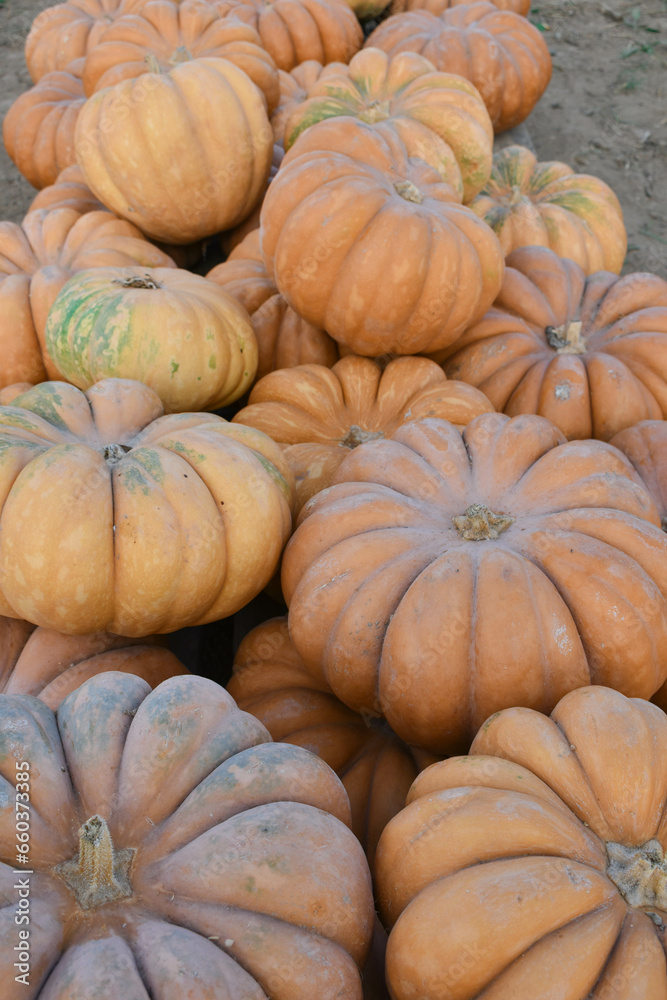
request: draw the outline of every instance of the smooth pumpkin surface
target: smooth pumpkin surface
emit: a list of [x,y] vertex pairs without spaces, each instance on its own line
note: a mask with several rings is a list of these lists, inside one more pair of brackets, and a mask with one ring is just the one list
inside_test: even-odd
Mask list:
[[641,273],[619,276],[602,271],[588,277],[574,261],[563,259],[547,248],[529,247],[514,251],[508,258],[502,291],[485,317],[468,328],[454,347],[434,355],[450,377],[462,379],[484,391],[496,408],[513,416],[522,413],[537,413],[553,421],[569,439],[595,437],[605,440],[640,421],[667,417],[667,282],[655,275]]
[[544,92],[551,78],[552,64],[547,45],[539,30],[524,17],[511,10],[500,10],[492,3],[482,1],[446,8],[438,16],[428,10],[415,10],[393,15],[375,29],[364,44],[382,49],[391,56],[406,51],[419,53],[431,61],[437,70],[460,75],[474,84],[483,98],[496,132],[501,132],[514,127],[526,119]]
[[[435,72],[432,64],[421,56],[407,52],[391,58],[379,49],[366,48],[354,56],[348,66],[335,63],[325,66],[302,103],[295,108],[284,128],[284,146],[287,151],[305,130],[319,121],[352,115],[371,125],[381,121],[394,128],[411,156],[419,156],[437,168],[445,180],[454,186],[464,201],[472,199],[486,183],[490,175],[492,161],[493,127],[479,92],[466,80],[453,74]],[[443,140],[444,146],[433,149],[431,138],[433,131]]]
[[0,409],[2,445],[0,474],[0,614],[20,618],[69,634],[80,635],[102,630],[137,637],[215,620],[234,613],[260,592],[272,577],[291,528],[292,476],[279,446],[260,432],[209,414],[176,414],[164,417],[162,403],[151,389],[133,380],[105,379],[84,393],[63,382],[43,383]]
[[235,248],[252,232],[259,229],[261,208],[268,186],[275,176],[284,157],[284,150],[281,144],[276,141],[273,146],[272,162],[264,190],[252,213],[238,225],[223,233],[220,238],[220,247],[227,260]]
[[[27,696],[0,696],[0,780],[4,795],[0,815],[0,963],[6,1000],[26,997],[118,999],[120,988],[126,1000],[170,1000],[177,996],[195,1000],[308,1000],[315,996],[362,1000],[359,968],[364,962],[373,931],[374,910],[368,868],[362,849],[349,828],[349,802],[339,779],[322,761],[300,748],[271,742],[267,730],[253,717],[239,710],[229,695],[211,680],[191,676],[170,678],[153,691],[142,678],[112,672],[93,678],[65,699],[55,716],[40,700]],[[30,764],[31,963],[29,988],[14,982],[16,883],[15,765],[25,760]]]
[[636,1000],[667,997],[666,868],[667,717],[656,706],[603,687],[587,687],[566,695],[548,717],[526,708],[510,708],[489,719],[476,736],[469,755],[434,764],[415,779],[405,809],[386,828],[378,848],[375,872],[381,911],[392,929],[387,948],[387,978],[394,1000],[474,1000],[531,1000],[535,998]]
[[458,204],[458,195],[433,167],[409,156],[404,144],[384,122],[371,126],[355,118],[340,118],[313,125],[298,138],[272,182],[262,207],[260,239],[267,270],[288,303],[307,321],[327,331],[338,343],[361,355],[412,354],[435,350],[454,341],[476,317],[481,318],[500,288],[504,266],[503,254],[493,231],[469,210]]
[[596,441],[568,442],[553,424],[537,416],[510,417],[493,413],[476,417],[462,433],[444,420],[426,419],[403,425],[390,439],[368,442],[353,450],[338,469],[332,486],[308,502],[282,560],[282,589],[289,608],[290,635],[307,668],[326,681],[341,700],[355,710],[378,710],[402,739],[437,753],[460,752],[491,713],[518,703],[548,713],[566,692],[591,683],[609,685],[631,696],[650,697],[667,677],[667,542],[656,507],[628,461],[617,449]]
[[47,351],[66,380],[84,390],[104,378],[138,379],[155,391],[168,413],[220,409],[240,397],[252,385],[257,367],[257,345],[248,314],[238,300],[205,278],[179,269],[97,268],[77,273],[62,289],[50,310],[46,328]]
[[285,455],[296,478],[296,514],[310,498],[330,485],[337,470],[350,450],[367,441],[387,438],[406,423],[428,417],[438,417],[464,428],[475,416],[492,411],[491,403],[482,394],[461,382],[447,380],[441,368],[426,358],[407,357],[391,360],[383,370],[374,360],[351,355],[341,359],[330,369],[314,365],[306,365],[272,373],[259,380],[252,389],[247,405],[235,415],[234,420],[258,428],[286,446]]
[[575,173],[567,164],[556,162],[538,162],[533,152],[521,146],[509,146],[494,155],[491,177],[483,190],[469,206],[494,229],[506,255],[519,247],[530,246],[546,246],[562,257],[575,260],[587,275],[602,270],[620,273],[627,249],[627,238],[620,204],[612,189],[597,177]]

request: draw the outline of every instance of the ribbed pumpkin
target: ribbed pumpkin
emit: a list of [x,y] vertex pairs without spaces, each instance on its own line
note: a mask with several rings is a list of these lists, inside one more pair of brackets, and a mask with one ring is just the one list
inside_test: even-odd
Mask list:
[[510,414],[537,413],[552,420],[569,439],[596,437],[604,440],[642,420],[667,417],[667,282],[652,274],[640,273],[622,277],[603,271],[587,277],[578,265],[545,248],[531,247],[514,251],[508,258],[503,287],[490,312],[480,321],[470,326],[454,346],[436,355],[449,377],[460,378],[483,390],[497,409]]
[[272,577],[291,527],[292,477],[279,446],[262,433],[207,413],[164,416],[160,400],[147,386],[131,380],[106,379],[84,393],[64,382],[43,383],[0,409],[2,444],[0,472],[0,614],[24,619],[72,635],[102,631],[137,637],[219,619],[235,612],[260,592]]
[[445,9],[439,17],[424,9],[395,15],[380,24],[367,39],[366,45],[380,48],[392,56],[404,51],[417,52],[431,61],[437,70],[463,76],[475,85],[485,102],[496,132],[501,132],[514,127],[526,119],[540,99],[550,80],[552,67],[549,51],[541,33],[524,17],[509,10],[501,10],[485,0]]
[[41,209],[70,208],[82,214],[91,211],[104,210],[104,206],[92,192],[86,183],[82,172],[78,164],[73,164],[62,171],[53,183],[39,191],[29,207],[28,212],[37,211]]
[[[426,10],[437,16],[447,9],[467,3],[471,0],[392,0],[391,10],[392,14],[405,11]],[[512,11],[518,14],[526,15],[530,12],[531,0],[490,0],[493,5],[502,11]]]
[[287,72],[279,69],[279,84],[280,94],[279,103],[271,118],[271,124],[276,142],[283,142],[285,126],[291,115],[307,97],[310,90],[317,83],[324,67],[318,60],[306,60]]
[[663,529],[667,531],[667,423],[663,420],[651,420],[640,422],[622,431],[611,439],[610,443],[621,450],[631,462],[648,489],[660,513]]
[[153,267],[173,267],[172,259],[147,241],[135,226],[106,211],[89,211],[83,215],[70,207],[51,210],[42,209],[28,214],[21,225],[0,221],[0,387],[20,381],[35,383],[59,376],[57,368],[45,353],[44,335],[48,312],[60,289],[75,272],[91,267],[135,265]]
[[110,671],[128,673],[141,677],[153,688],[169,677],[189,673],[173,654],[150,638],[140,641],[103,633],[76,637],[66,636],[51,630],[39,628],[25,621],[0,617],[0,692],[9,695],[30,695],[38,698],[55,711],[67,695],[93,676]]
[[75,127],[79,112],[85,101],[81,79],[83,60],[78,59],[62,71],[53,71],[40,78],[39,82],[16,99],[9,109],[3,121],[3,141],[8,154],[24,177],[35,187],[40,189],[54,183],[60,172],[75,163],[74,142]]
[[453,342],[468,325],[483,315],[500,288],[504,266],[502,251],[493,231],[473,213],[456,202],[457,195],[433,167],[410,157],[395,133],[381,123],[373,127],[355,118],[341,118],[316,124],[297,139],[270,186],[261,211],[261,245],[267,269],[287,302],[305,319],[328,332],[338,342],[359,355],[412,354],[436,350]]
[[620,203],[611,188],[595,176],[577,174],[566,164],[558,162],[539,162],[530,150],[520,146],[509,146],[494,155],[492,174],[483,191],[470,203],[470,207],[494,229],[506,255],[516,248],[527,246],[547,246],[559,255],[574,260],[588,274],[603,270],[620,273],[627,249],[627,238]]
[[224,58],[245,72],[264,94],[269,112],[276,106],[279,92],[277,72],[271,56],[265,52],[254,29],[236,19],[222,19],[210,3],[199,0],[185,0],[178,4],[168,0],[152,0],[144,3],[135,11],[118,18],[106,31],[86,60],[83,78],[86,95],[126,80],[135,78],[149,71],[148,62],[156,62],[163,73],[187,61],[202,58]]
[[447,380],[440,367],[425,358],[407,357],[391,360],[383,370],[374,360],[351,355],[341,359],[330,369],[317,365],[307,365],[271,373],[256,383],[249,397],[249,404],[232,419],[261,430],[286,446],[285,455],[295,476],[297,501],[296,514],[310,498],[330,485],[337,470],[350,450],[367,441],[389,437],[404,423],[434,416],[464,428],[474,417],[494,410],[484,395],[461,382]]
[[[250,214],[265,187],[271,165],[273,138],[267,115],[264,96],[246,74],[226,59],[204,59],[183,62],[166,74],[150,72],[98,92],[85,103],[78,120],[75,141],[77,158],[90,189],[112,210],[138,224],[145,233],[157,239],[178,244],[189,244],[239,223]],[[206,129],[199,127],[205,119]]]
[[26,382],[19,382],[17,383],[13,383],[0,389],[0,405],[9,405],[18,396],[32,388],[34,388],[34,384]]
[[346,63],[362,46],[363,34],[356,17],[346,0],[274,0],[270,3],[260,0],[215,0],[213,5],[220,14],[240,19],[256,28],[263,45],[279,69],[289,71],[306,60],[316,60],[324,64],[337,61]]
[[531,1000],[556,996],[565,1000],[637,1000],[667,996],[667,884],[665,799],[667,791],[667,717],[655,706],[602,687],[588,687],[565,696],[549,717],[527,709],[511,708],[489,719],[475,738],[470,755],[435,764],[415,780],[405,809],[387,826],[377,851],[376,884],[384,919],[393,927],[387,947],[387,978],[393,1000],[477,1000]]
[[362,717],[341,703],[322,680],[315,677],[305,669],[289,638],[286,618],[275,618],[257,627],[245,637],[235,657],[234,674],[227,689],[242,710],[250,713],[266,726],[274,740],[303,747],[316,754],[337,772],[350,798],[353,830],[363,846],[371,866],[380,834],[390,819],[403,808],[408,790],[418,772],[434,760],[431,755],[408,747],[397,738],[383,721],[369,716]]
[[[199,1000],[336,997],[342,1000],[362,1000],[360,973],[372,937],[374,912],[368,868],[362,849],[349,828],[349,802],[340,781],[324,763],[300,748],[271,742],[268,732],[255,718],[239,710],[224,689],[202,677],[174,677],[152,691],[142,678],[112,672],[91,679],[62,703],[56,716],[37,698],[0,695],[0,772],[4,789],[0,843],[0,899],[4,919],[0,947],[0,971],[6,984],[15,981],[19,927],[12,922],[17,905],[17,819],[26,811],[16,796],[27,783],[30,799],[30,988],[25,994],[49,1000],[136,998]],[[26,987],[19,983],[10,994],[13,1000]]]
[[338,358],[338,351],[335,343],[325,332],[302,319],[286,302],[267,273],[260,249],[259,230],[254,230],[232,251],[227,261],[215,267],[208,273],[207,278],[235,297],[248,312],[258,345],[257,379],[277,369],[290,368],[303,364],[333,365]]
[[284,157],[284,149],[280,143],[274,141],[271,166],[265,187],[255,208],[241,223],[223,233],[220,238],[220,248],[227,259],[232,251],[252,232],[259,229],[260,221],[261,207],[269,185],[275,176]]
[[[492,162],[493,126],[478,91],[467,81],[452,74],[434,72],[432,64],[421,56],[406,51],[391,59],[379,49],[367,48],[353,57],[348,66],[335,63],[325,67],[301,104],[296,107],[287,121],[284,132],[284,146],[287,151],[305,130],[319,121],[352,115],[371,125],[381,122],[391,126],[403,141],[410,156],[418,156],[435,166],[446,180],[454,186],[464,201],[472,199],[489,179]],[[431,135],[434,131],[445,145],[433,152]]]
[[462,434],[446,421],[427,419],[401,426],[389,440],[368,442],[353,450],[339,468],[331,487],[308,502],[282,560],[282,589],[289,608],[290,635],[307,668],[326,681],[340,699],[354,710],[380,711],[400,738],[440,754],[465,749],[481,723],[493,712],[518,703],[547,713],[567,691],[592,683],[606,684],[632,696],[650,697],[667,677],[667,542],[656,507],[622,453],[599,441],[567,442],[554,425],[541,417],[485,414],[472,421]]

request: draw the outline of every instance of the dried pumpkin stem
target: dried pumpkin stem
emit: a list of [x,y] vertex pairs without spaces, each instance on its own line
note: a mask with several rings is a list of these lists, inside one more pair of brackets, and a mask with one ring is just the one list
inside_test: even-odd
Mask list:
[[548,343],[559,354],[583,354],[586,350],[586,345],[584,340],[581,335],[582,325],[581,321],[572,321],[558,328],[550,326],[546,327],[545,332]]
[[154,54],[150,53],[143,58],[146,64],[149,72],[159,74],[161,74],[162,70],[160,65],[157,59]]
[[154,290],[163,287],[156,280],[146,273],[144,276],[132,276],[125,278],[117,278],[111,279],[111,283],[126,288],[133,288]]
[[385,437],[383,431],[373,431],[365,430],[356,425],[352,425],[349,429],[347,435],[339,442],[343,447],[354,448],[363,443]]
[[388,100],[374,100],[359,114],[359,118],[366,123],[373,124],[387,119],[390,114],[390,104]]
[[512,186],[512,190],[509,202],[510,206],[516,206],[523,198],[523,194],[522,190],[520,186],[516,184]]
[[630,847],[612,842],[606,844],[608,861],[607,874],[629,905],[636,908],[667,910],[667,864],[661,843],[654,839],[639,847]]
[[174,50],[169,61],[173,65],[177,65],[191,60],[192,56],[188,49],[183,44]]
[[103,458],[111,465],[116,464],[132,449],[128,446],[115,443],[106,445],[105,445],[102,451]]
[[452,521],[463,539],[472,541],[497,539],[502,533],[514,523],[515,519],[505,514],[496,514],[483,504],[474,504],[467,509],[464,515],[453,517]]
[[86,910],[123,898],[129,898],[133,895],[130,880],[130,873],[135,849],[115,851],[107,823],[100,815],[93,815],[79,830],[79,856],[55,867],[54,871],[74,894],[80,907]]
[[423,196],[414,183],[408,180],[394,182],[394,187],[397,193],[404,199],[417,204],[421,204],[423,201]]

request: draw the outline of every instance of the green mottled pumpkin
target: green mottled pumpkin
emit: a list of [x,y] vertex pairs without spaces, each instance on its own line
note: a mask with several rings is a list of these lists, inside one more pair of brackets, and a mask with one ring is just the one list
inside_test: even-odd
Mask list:
[[97,268],[77,273],[62,289],[50,310],[46,328],[48,351],[62,375],[83,391],[105,377],[134,378],[154,389],[168,412],[214,410],[233,402],[249,388],[256,374],[258,356],[256,340],[249,317],[241,303],[217,285],[200,276],[179,269]]

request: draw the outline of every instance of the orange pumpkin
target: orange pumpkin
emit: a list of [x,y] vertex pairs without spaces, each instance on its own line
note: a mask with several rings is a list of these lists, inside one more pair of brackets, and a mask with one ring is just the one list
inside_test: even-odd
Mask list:
[[34,387],[34,383],[22,382],[17,383],[13,383],[0,389],[0,405],[10,405],[16,397]]
[[655,706],[602,687],[587,687],[564,696],[549,718],[525,708],[510,708],[490,718],[477,734],[469,755],[435,764],[416,778],[405,809],[386,827],[375,858],[377,891],[384,920],[393,927],[387,946],[387,979],[393,1000],[500,998],[519,1000],[550,997],[631,1000],[667,996],[666,865],[667,717]]
[[269,274],[288,303],[307,321],[325,330],[339,343],[360,355],[411,354],[435,350],[453,342],[475,318],[481,318],[500,288],[504,266],[501,248],[491,229],[469,210],[457,203],[457,195],[432,166],[411,157],[393,130],[382,123],[372,126],[354,118],[342,118],[318,123],[301,135],[286,157],[264,200],[261,215],[261,247]]
[[0,775],[8,793],[4,816],[11,810],[12,829],[5,820],[0,835],[0,899],[6,913],[11,902],[12,930],[0,938],[0,971],[6,984],[14,981],[19,928],[14,924],[17,842],[16,819],[24,820],[20,785],[28,784],[30,800],[30,993],[46,998],[131,996],[165,1000],[179,996],[200,1000],[330,997],[362,1000],[360,973],[372,937],[374,912],[368,866],[361,847],[349,828],[349,801],[337,776],[316,757],[297,747],[273,743],[262,724],[238,709],[225,690],[203,677],[173,677],[152,690],[140,677],[112,672],[91,679],[62,702],[56,716],[37,698],[0,695]]
[[[225,59],[205,59],[182,62],[166,74],[152,72],[126,80],[95,94],[86,103],[78,118],[75,141],[77,158],[89,187],[111,210],[139,225],[150,237],[177,244],[189,244],[237,224],[249,215],[263,192],[271,165],[273,139],[263,94],[243,71]],[[205,115],[206,129],[197,127]]]
[[285,126],[292,114],[307,97],[310,90],[318,81],[324,67],[318,60],[307,60],[295,66],[290,72],[278,70],[280,95],[279,102],[271,117],[271,123],[275,139],[278,144],[283,142]]
[[427,419],[404,425],[390,439],[369,442],[353,450],[339,468],[331,487],[308,502],[282,560],[282,589],[289,608],[290,637],[308,669],[325,680],[341,700],[356,711],[380,711],[400,738],[441,754],[466,748],[481,723],[493,712],[518,703],[547,713],[566,692],[593,682],[612,686],[629,695],[650,697],[667,677],[667,542],[656,507],[622,453],[599,441],[568,442],[551,422],[536,416],[509,417],[494,413],[477,416],[462,433],[444,420]]
[[559,255],[574,260],[588,274],[603,270],[620,273],[627,249],[627,239],[621,206],[614,192],[601,180],[593,176],[576,174],[565,164],[558,162],[538,163],[536,157],[530,150],[520,146],[510,146],[495,154],[490,179],[481,193],[470,203],[470,207],[494,229],[506,255],[519,247],[530,246],[547,246]]
[[336,344],[326,333],[303,320],[286,302],[267,273],[259,246],[259,230],[253,230],[231,253],[228,260],[212,269],[206,277],[237,299],[249,314],[258,347],[257,379],[275,370],[307,364],[320,364],[329,367],[339,358]]
[[667,531],[667,423],[663,420],[650,420],[640,422],[622,431],[611,439],[610,443],[621,450],[631,462],[647,488],[658,508],[662,521],[663,530]]
[[307,365],[273,372],[257,382],[249,396],[249,404],[235,415],[234,420],[258,428],[286,446],[285,455],[295,476],[297,497],[295,513],[313,496],[329,486],[337,470],[350,450],[367,441],[388,437],[406,423],[428,417],[439,417],[463,428],[476,416],[494,410],[484,395],[461,382],[447,380],[441,368],[426,358],[406,357],[391,360],[383,370],[374,360],[351,355],[341,359],[330,369],[317,365]]
[[496,132],[501,132],[516,126],[528,117],[548,85],[552,71],[551,56],[541,33],[524,17],[509,10],[500,10],[492,3],[483,1],[447,8],[438,17],[427,10],[416,10],[392,16],[377,27],[367,40],[366,45],[380,48],[392,56],[405,51],[416,52],[430,60],[439,71],[461,75],[474,84],[485,102]]
[[270,3],[260,0],[214,0],[213,5],[220,14],[241,19],[257,30],[262,44],[280,70],[289,71],[306,60],[316,60],[324,64],[337,61],[346,62],[362,47],[363,34],[356,17],[346,0],[274,0]]
[[259,719],[277,741],[300,746],[318,755],[338,774],[350,798],[353,830],[363,846],[371,866],[380,834],[390,819],[404,807],[406,794],[418,772],[434,760],[432,756],[404,745],[382,720],[359,715],[341,703],[322,680],[315,677],[305,669],[289,638],[286,618],[275,618],[257,627],[245,637],[235,657],[234,674],[227,688],[240,708]]
[[0,469],[0,613],[73,635],[102,631],[137,637],[215,620],[234,613],[261,591],[271,578],[291,529],[292,477],[279,446],[260,432],[209,414],[164,415],[160,400],[147,386],[131,380],[105,379],[84,393],[63,382],[48,382],[36,387],[0,409],[3,444]]
[[[391,126],[403,141],[410,156],[419,156],[437,168],[445,180],[452,184],[464,201],[470,201],[488,181],[492,163],[493,127],[479,93],[469,82],[452,74],[434,72],[432,64],[421,56],[406,51],[391,59],[379,49],[367,48],[353,57],[348,66],[336,63],[325,66],[302,103],[295,108],[284,127],[284,146],[287,151],[305,130],[319,121],[352,115],[371,125],[381,122]],[[432,133],[438,135],[444,144],[433,150]]]
[[278,142],[274,142],[273,149],[272,161],[265,188],[254,210],[243,222],[222,234],[220,240],[220,248],[227,259],[232,251],[253,231],[259,229],[260,221],[261,207],[269,185],[277,173],[284,156],[284,149]]
[[575,262],[561,258],[547,248],[529,247],[514,251],[508,258],[503,287],[491,310],[478,322],[470,326],[456,344],[436,355],[449,377],[460,378],[484,391],[496,408],[510,414],[537,413],[553,421],[569,439],[597,437],[606,441],[622,430],[644,419],[660,419],[667,416],[667,282],[651,274],[630,274],[621,278],[604,271],[587,277]]
[[27,212],[37,211],[41,209],[68,208],[73,209],[81,214],[91,211],[104,210],[105,206],[94,195],[86,183],[82,172],[78,164],[73,164],[62,171],[53,183],[42,189],[34,198]]
[[9,695],[30,695],[38,698],[54,711],[71,691],[75,690],[91,677],[110,671],[129,673],[142,678],[153,688],[169,677],[189,673],[173,654],[150,639],[138,641],[105,633],[74,637],[67,636],[20,620],[0,617],[0,692]]
[[59,291],[71,276],[79,270],[100,266],[127,266],[174,267],[172,259],[148,242],[134,225],[106,211],[89,211],[83,215],[71,208],[31,211],[20,225],[8,222],[0,222],[0,387],[20,381],[35,383],[60,376],[58,370],[46,352],[44,338],[48,312]]
[[[471,2],[469,0],[392,0],[391,13],[393,14],[405,11],[426,10],[437,16],[447,9]],[[510,11],[522,15],[528,15],[532,0],[490,0],[493,5],[502,11]]]

